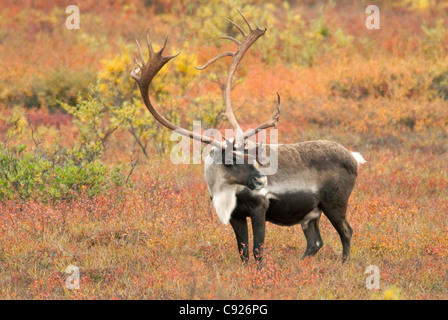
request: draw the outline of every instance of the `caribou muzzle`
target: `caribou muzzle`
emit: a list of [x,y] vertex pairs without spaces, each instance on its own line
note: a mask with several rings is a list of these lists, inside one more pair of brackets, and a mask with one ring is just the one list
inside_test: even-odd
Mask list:
[[267,176],[258,174],[255,176],[250,177],[247,183],[248,187],[252,190],[259,190],[263,188],[267,185]]

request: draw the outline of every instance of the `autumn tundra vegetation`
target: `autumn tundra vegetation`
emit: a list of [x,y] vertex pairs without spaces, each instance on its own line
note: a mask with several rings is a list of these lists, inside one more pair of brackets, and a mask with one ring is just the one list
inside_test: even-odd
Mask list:
[[[80,29],[66,29],[66,1],[3,1],[0,13],[0,269],[0,299],[448,299],[448,1],[427,0],[379,1],[381,29],[366,29],[366,1],[182,1],[80,1]],[[172,164],[170,154],[177,141],[170,139],[171,131],[159,124],[146,109],[137,85],[130,76],[139,55],[134,39],[144,43],[148,27],[154,49],[159,50],[169,34],[165,55],[181,54],[164,66],[150,84],[150,96],[160,113],[172,123],[191,131],[194,121],[200,121],[203,130],[231,128],[224,114],[225,77],[232,59],[224,58],[203,71],[194,69],[220,53],[235,49],[235,43],[217,38],[225,34],[240,39],[241,35],[225,18],[244,24],[238,8],[250,21],[268,29],[244,56],[231,88],[233,111],[243,129],[253,128],[270,117],[277,100],[275,92],[281,94],[281,114],[277,126],[279,143],[291,143],[318,139],[336,141],[352,151],[359,151],[368,162],[361,166],[346,214],[353,230],[350,258],[342,265],[340,237],[324,215],[319,222],[324,245],[315,256],[301,259],[307,243],[300,226],[284,227],[267,223],[263,270],[252,259],[245,266],[237,255],[233,229],[219,222],[204,180],[204,164]],[[79,267],[79,289],[67,286],[67,266]]]

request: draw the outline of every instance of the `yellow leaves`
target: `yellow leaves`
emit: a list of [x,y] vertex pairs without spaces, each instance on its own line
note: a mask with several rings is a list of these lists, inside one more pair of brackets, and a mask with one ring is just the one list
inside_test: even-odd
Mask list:
[[349,35],[346,35],[343,30],[342,28],[338,28],[334,34],[335,40],[337,45],[341,47],[351,46],[353,43],[354,37]]
[[[197,59],[197,55],[194,52],[190,53],[187,52],[180,55],[174,60],[174,64],[176,69],[176,71],[180,72],[186,75],[195,74],[199,73],[197,72],[199,71],[192,67],[198,65]],[[187,48],[188,50],[188,44],[187,46],[186,50]]]
[[5,141],[10,140],[15,137],[20,140],[26,133],[27,122],[25,118],[25,113],[23,109],[18,106],[14,106],[11,113],[8,117],[0,113],[0,123],[8,124],[9,129],[4,133],[6,134]]
[[123,72],[125,67],[123,63],[123,57],[125,57],[125,55],[120,55],[122,56],[117,56],[111,60],[107,61],[106,62],[106,69],[109,74]]
[[97,89],[101,97],[102,103],[107,107],[115,109],[115,108],[119,108],[123,101],[129,101],[138,95],[138,89],[134,81],[130,78],[129,74],[133,66],[133,55],[127,47],[123,45],[121,48],[121,53],[107,60],[102,60],[102,69],[99,73],[98,78],[99,79]]
[[100,92],[106,92],[104,91],[108,90],[108,88],[106,84],[103,83],[99,85],[99,88]]
[[137,9],[136,5],[133,3],[129,4],[124,4],[123,3],[122,10],[126,12],[126,11],[135,12]]
[[[433,0],[402,0],[400,4],[409,7],[410,9],[417,10],[424,10],[436,7],[437,1]],[[400,1],[397,2],[400,3]]]
[[290,19],[290,23],[295,24],[299,25],[297,24],[303,23],[302,16],[299,14],[294,14],[296,15],[292,15]]
[[386,300],[398,300],[402,299],[400,297],[401,289],[395,286],[391,286],[384,290],[383,295],[383,299]]
[[425,9],[429,7],[430,5],[430,1],[428,0],[415,0],[410,2],[413,2],[414,6],[415,6],[419,9]]
[[126,46],[121,46],[121,53],[108,60],[102,60],[102,67],[103,71],[100,75],[100,80],[113,80],[113,78],[123,73],[124,72],[128,73],[129,68],[132,64],[132,58],[131,54]]
[[200,10],[203,11],[203,16],[210,17],[211,17],[215,14],[214,13],[212,10],[211,6],[207,6],[203,9],[205,10]]
[[178,79],[181,91],[179,95],[184,95],[185,91],[193,81],[195,77],[200,73],[193,67],[198,65],[197,56],[194,52],[190,53],[187,49],[186,52],[178,56],[174,61],[174,76]]

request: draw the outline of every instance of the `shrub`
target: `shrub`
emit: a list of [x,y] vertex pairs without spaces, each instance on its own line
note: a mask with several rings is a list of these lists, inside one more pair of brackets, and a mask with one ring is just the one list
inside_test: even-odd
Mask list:
[[11,146],[6,146],[2,144],[0,147],[0,200],[9,199],[17,195],[20,199],[38,198],[45,200],[71,199],[80,192],[85,191],[90,196],[103,192],[107,189],[108,185],[106,182],[106,167],[97,159],[89,162],[83,161],[76,162],[71,159],[67,158],[57,162],[48,160],[31,152],[26,151],[27,147],[25,145]]
[[[41,135],[43,127],[34,128],[28,118],[28,127],[23,111],[15,109],[6,125],[6,129],[3,133],[3,140],[0,144],[0,202],[11,198],[28,199],[40,199],[44,201],[70,200],[82,193],[92,196],[106,192],[110,187],[128,185],[129,177],[132,171],[126,176],[123,172],[124,165],[112,167],[108,175],[108,168],[100,161],[104,150],[105,138],[101,131],[95,131],[95,122],[89,122],[89,126],[78,119],[74,121],[78,126],[80,137],[69,146],[62,146],[54,140],[54,144],[43,143]],[[24,138],[30,134],[34,147],[27,146]],[[88,104],[92,107],[96,104],[91,101],[82,105],[81,110]],[[133,167],[137,164],[131,163]]]
[[445,71],[433,79],[433,80],[429,88],[436,91],[443,99],[448,100],[448,71]]
[[50,110],[58,109],[62,102],[70,104],[75,103],[78,95],[86,95],[89,84],[95,80],[95,73],[89,70],[77,71],[72,70],[66,67],[62,67],[55,70],[32,76],[28,82],[24,80],[19,83],[13,83],[6,81],[0,81],[0,101],[10,103],[8,104],[16,103],[14,104],[22,103],[27,108],[47,106]]

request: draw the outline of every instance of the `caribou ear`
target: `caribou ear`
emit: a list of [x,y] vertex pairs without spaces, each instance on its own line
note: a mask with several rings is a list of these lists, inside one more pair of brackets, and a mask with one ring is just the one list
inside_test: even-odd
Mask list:
[[215,164],[221,164],[222,162],[222,150],[218,149],[219,148],[212,147],[209,154],[210,156],[213,160]]

